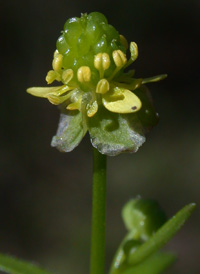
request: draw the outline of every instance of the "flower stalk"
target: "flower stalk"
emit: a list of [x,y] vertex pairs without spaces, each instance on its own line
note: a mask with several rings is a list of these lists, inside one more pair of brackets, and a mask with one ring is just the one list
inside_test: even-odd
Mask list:
[[96,148],[93,148],[93,184],[92,207],[92,228],[91,245],[90,274],[100,274],[105,273],[105,228],[106,206],[106,164],[107,160],[106,155],[101,154]]

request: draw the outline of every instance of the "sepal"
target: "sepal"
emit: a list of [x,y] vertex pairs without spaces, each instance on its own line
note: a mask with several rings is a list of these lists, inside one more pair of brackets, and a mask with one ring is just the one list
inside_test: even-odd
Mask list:
[[83,121],[83,116],[81,112],[79,111],[71,111],[65,110],[64,113],[60,113],[60,119],[56,136],[53,137],[51,144],[52,147],[56,147],[59,151],[64,152],[68,152],[72,151],[75,147],[77,147],[83,138],[87,131],[87,129]]
[[145,139],[142,126],[137,116],[138,115],[134,113],[130,114],[123,114],[113,113],[107,110],[101,105],[98,110],[98,114],[88,120],[88,125],[91,141],[93,146],[98,149],[101,153],[106,155],[113,156],[117,155],[123,152],[136,152],[139,148],[145,141]]
[[157,112],[155,110],[152,99],[151,94],[148,89],[145,85],[143,85],[138,88],[134,90],[135,95],[141,100],[142,104],[142,105],[141,109],[137,112],[138,118],[140,121],[143,127],[145,133],[149,132],[149,130],[157,124],[159,120],[159,116]]

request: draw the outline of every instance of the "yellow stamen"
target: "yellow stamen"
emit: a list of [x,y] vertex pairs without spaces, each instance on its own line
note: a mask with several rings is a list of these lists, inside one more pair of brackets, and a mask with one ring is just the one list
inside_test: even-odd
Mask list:
[[97,53],[99,54],[95,55],[94,60],[94,66],[98,71],[99,69],[100,77],[101,78],[103,78],[104,72],[106,70],[110,67],[110,58],[108,54],[106,53]]
[[109,91],[109,82],[105,79],[101,79],[97,84],[96,89],[96,93],[104,94]]
[[62,74],[62,79],[65,84],[69,84],[67,83],[70,82],[72,79],[74,75],[73,70],[71,69],[66,69],[68,70],[64,70]]
[[83,66],[79,68],[77,72],[77,77],[79,82],[83,83],[84,82],[89,82],[91,79],[91,71],[89,67],[87,66]]
[[62,67],[62,62],[63,56],[62,55],[58,53],[57,55],[56,53],[52,63],[52,66],[55,71],[59,71]]
[[98,110],[98,104],[96,100],[90,105],[88,105],[87,116],[89,117],[93,117],[96,113]]
[[130,45],[130,49],[131,57],[132,61],[135,61],[137,59],[138,55],[138,47],[136,43],[135,42],[131,42]]
[[136,43],[135,42],[131,42],[130,45],[130,50],[131,56],[127,63],[126,62],[125,68],[132,64],[137,58],[138,56],[138,47]]
[[53,56],[55,59],[56,55],[60,54],[59,53],[57,49],[54,51],[54,54]]
[[119,68],[120,66],[120,68],[124,66],[126,64],[127,60],[126,55],[120,50],[115,50],[114,52],[113,50],[112,57],[113,55],[113,59],[115,63],[115,65]]
[[61,79],[60,75],[57,71],[51,70],[47,73],[46,80],[48,84],[50,84],[55,80],[60,81]]

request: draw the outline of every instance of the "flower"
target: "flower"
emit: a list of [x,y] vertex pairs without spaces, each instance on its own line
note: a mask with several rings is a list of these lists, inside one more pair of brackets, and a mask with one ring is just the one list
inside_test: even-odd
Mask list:
[[134,74],[133,70],[126,72],[124,70],[135,61],[138,55],[138,49],[136,43],[130,42],[130,57],[128,61],[126,51],[128,48],[128,43],[124,36],[118,34],[115,28],[108,24],[107,20],[103,14],[97,12],[93,12],[89,14],[82,14],[80,18],[72,18],[67,21],[64,26],[64,30],[58,39],[52,65],[53,69],[48,72],[46,78],[47,83],[50,84],[56,81],[62,82],[62,86],[50,87],[34,87],[27,89],[27,92],[35,96],[46,98],[53,104],[60,106],[61,114],[57,135],[53,137],[51,145],[56,147],[61,151],[68,152],[74,149],[80,142],[88,130],[91,138],[92,145],[98,149],[101,153],[109,155],[116,155],[122,152],[136,152],[145,140],[144,133],[157,122],[157,115],[152,105],[150,95],[144,84],[148,82],[152,82],[160,80],[166,77],[166,75],[161,75],[146,79],[138,78],[140,79],[133,78]]

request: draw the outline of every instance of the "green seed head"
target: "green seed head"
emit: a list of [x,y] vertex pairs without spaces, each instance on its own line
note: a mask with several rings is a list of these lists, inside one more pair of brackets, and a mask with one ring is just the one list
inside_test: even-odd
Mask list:
[[[101,60],[103,70],[107,70],[106,75],[107,77],[111,76],[116,67],[115,63],[112,56],[113,51],[119,50],[125,55],[125,48],[124,43],[116,29],[112,26],[108,24],[107,20],[103,14],[97,12],[93,12],[89,14],[82,14],[80,18],[75,17],[68,20],[67,21],[64,26],[64,30],[59,38],[58,38],[56,46],[59,53],[62,57],[62,65],[63,69],[72,69],[75,76],[80,67],[89,67],[91,71],[91,79],[92,83],[96,85],[103,76],[102,74],[102,70],[98,71],[97,64],[95,67],[95,57],[99,54],[104,57],[106,56],[108,61]],[[108,70],[109,66],[111,68]]]

